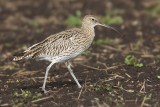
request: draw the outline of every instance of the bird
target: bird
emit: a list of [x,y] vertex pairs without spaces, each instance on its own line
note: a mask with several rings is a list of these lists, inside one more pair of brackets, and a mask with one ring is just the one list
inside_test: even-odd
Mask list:
[[50,69],[55,63],[66,62],[68,70],[76,83],[78,85],[78,89],[82,87],[77,79],[74,74],[72,69],[71,68],[70,60],[80,55],[89,48],[95,36],[95,31],[94,27],[99,25],[113,30],[120,34],[121,36],[121,33],[114,28],[108,25],[100,23],[93,15],[85,15],[82,21],[82,26],[78,28],[73,28],[51,35],[42,41],[31,46],[23,52],[23,55],[19,56],[14,56],[13,61],[17,61],[25,59],[29,59],[42,60],[49,61],[50,63],[46,69],[45,77],[44,79],[43,86],[41,87],[43,92],[47,93],[46,88],[45,90],[48,74]]

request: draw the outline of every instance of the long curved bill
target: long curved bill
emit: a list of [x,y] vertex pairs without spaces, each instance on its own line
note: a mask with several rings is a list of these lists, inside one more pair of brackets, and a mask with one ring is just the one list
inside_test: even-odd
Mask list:
[[112,27],[108,25],[100,23],[98,23],[98,25],[111,29],[118,33],[118,34],[122,36],[122,35],[119,31]]

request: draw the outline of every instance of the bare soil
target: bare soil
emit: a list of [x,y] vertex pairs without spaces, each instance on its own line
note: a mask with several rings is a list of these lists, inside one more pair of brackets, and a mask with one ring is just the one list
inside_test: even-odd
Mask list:
[[[160,15],[157,17],[152,17],[150,12],[147,11],[148,8],[151,8],[160,3],[159,0],[153,0],[149,1],[145,0],[73,0],[40,0],[36,1],[30,0],[1,0],[0,3],[0,106],[24,106],[59,107],[57,106],[66,107],[72,106],[75,107],[79,106],[84,107],[92,106],[99,107],[103,106],[120,107],[149,107],[147,106],[158,107],[160,104],[160,78],[157,77],[160,76],[160,29]],[[50,35],[64,30],[69,29],[64,21],[69,17],[70,14],[75,14],[75,10],[80,10],[83,17],[87,14],[92,14],[98,16],[105,16],[105,12],[117,9],[120,11],[119,15],[124,19],[124,23],[120,25],[112,25],[124,35],[120,36],[113,31],[100,27],[96,27],[96,34],[95,41],[102,38],[109,37],[113,39],[114,43],[110,45],[102,44],[98,45],[94,44],[89,48],[90,54],[86,55],[82,55],[73,60],[72,61],[72,68],[76,76],[83,87],[79,89],[69,73],[64,63],[54,65],[51,69],[49,74],[46,89],[50,92],[47,94],[42,93],[40,87],[41,87],[43,83],[46,68],[50,63],[45,61],[26,60],[15,62],[12,61],[14,55],[23,51],[28,47],[36,43],[41,41]],[[143,67],[128,66],[124,62],[125,57],[130,54],[135,55],[139,62],[144,63]],[[41,93],[41,97],[37,99],[30,97],[25,98],[20,96],[18,98],[14,93],[22,94],[22,90],[31,92],[33,97],[37,93]],[[36,21],[39,25],[33,25],[30,21]],[[137,43],[141,43],[136,50],[135,48]],[[24,99],[24,101],[20,101],[20,99]],[[17,99],[20,103],[16,103]]]

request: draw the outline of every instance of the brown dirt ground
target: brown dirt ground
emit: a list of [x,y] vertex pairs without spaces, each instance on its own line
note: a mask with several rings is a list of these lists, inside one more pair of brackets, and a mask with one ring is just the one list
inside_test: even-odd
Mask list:
[[[160,56],[160,16],[153,18],[149,12],[147,12],[147,8],[151,8],[158,4],[160,0],[154,0],[150,1],[144,0],[116,0],[118,1],[110,0],[58,0],[40,0],[36,1],[30,0],[1,0],[0,3],[0,106],[39,106],[43,107],[64,106],[83,107],[93,106],[97,107],[114,106],[119,107],[128,106],[133,107],[137,106],[144,107],[152,106],[157,107],[160,105],[160,79],[156,78],[160,75],[160,59],[156,56]],[[83,88],[79,89],[67,70],[67,69],[63,63],[54,65],[50,71],[46,88],[49,92],[48,94],[44,94],[39,87],[41,87],[44,79],[45,70],[49,63],[45,61],[38,61],[30,60],[15,62],[12,61],[13,55],[21,52],[28,47],[42,40],[48,36],[63,30],[68,29],[65,23],[66,18],[71,14],[75,14],[75,10],[80,10],[83,16],[87,14],[92,14],[103,17],[108,10],[113,10],[116,9],[120,11],[119,15],[123,17],[124,23],[120,25],[112,25],[117,29],[125,36],[119,36],[111,30],[107,30],[104,28],[96,27],[96,35],[95,40],[106,37],[106,36],[111,38],[115,41],[119,41],[118,44],[108,45],[103,44],[97,45],[94,44],[88,49],[92,52],[88,55],[82,55],[73,60],[72,61],[72,67],[77,78],[83,86]],[[128,66],[124,64],[124,58],[129,54],[135,55],[144,66],[140,68],[132,66]],[[35,100],[31,97],[25,98],[21,97],[17,97],[13,94],[16,92],[20,94],[22,90],[29,91],[34,95],[37,93],[42,93],[42,96],[38,99]],[[30,24],[30,20],[36,20],[39,25],[37,28]],[[133,50],[137,42],[142,43],[137,50]],[[20,99],[25,99],[19,103],[16,103],[16,100],[20,101]]]

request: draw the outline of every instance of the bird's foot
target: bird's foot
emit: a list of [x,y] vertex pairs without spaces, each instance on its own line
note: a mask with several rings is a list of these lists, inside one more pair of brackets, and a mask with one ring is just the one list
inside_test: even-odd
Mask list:
[[82,88],[82,87],[79,83],[78,88]]
[[49,92],[50,91],[46,91],[44,87],[40,87],[45,94]]

